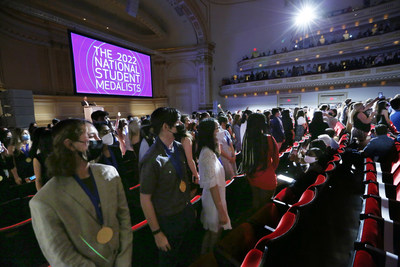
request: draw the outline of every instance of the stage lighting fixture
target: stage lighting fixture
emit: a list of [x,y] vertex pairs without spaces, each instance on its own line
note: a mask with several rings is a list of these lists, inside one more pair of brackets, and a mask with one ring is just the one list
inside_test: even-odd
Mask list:
[[300,27],[305,27],[307,26],[315,20],[316,18],[315,9],[310,6],[304,6],[303,8],[299,10],[299,12],[295,18],[295,24]]

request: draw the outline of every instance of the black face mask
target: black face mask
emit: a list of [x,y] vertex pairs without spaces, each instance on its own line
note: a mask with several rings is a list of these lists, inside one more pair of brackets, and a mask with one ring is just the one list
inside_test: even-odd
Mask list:
[[5,138],[3,143],[6,148],[10,145],[12,137],[7,137]]
[[91,140],[90,139],[88,150],[84,153],[78,151],[79,156],[84,160],[88,162],[96,159],[101,155],[103,147],[102,140],[95,141]]
[[186,132],[185,125],[183,124],[178,125],[176,127],[177,133],[174,133],[174,135],[175,139],[179,139],[183,137],[181,136],[184,136]]

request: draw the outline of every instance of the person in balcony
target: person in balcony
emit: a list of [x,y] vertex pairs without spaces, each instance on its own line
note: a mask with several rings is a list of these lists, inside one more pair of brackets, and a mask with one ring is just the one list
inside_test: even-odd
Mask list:
[[320,35],[322,36],[320,37],[318,45],[324,45],[326,40],[325,41],[324,35]]
[[350,39],[350,33],[349,35],[348,30],[345,30],[345,33],[343,35],[343,40],[345,41]]

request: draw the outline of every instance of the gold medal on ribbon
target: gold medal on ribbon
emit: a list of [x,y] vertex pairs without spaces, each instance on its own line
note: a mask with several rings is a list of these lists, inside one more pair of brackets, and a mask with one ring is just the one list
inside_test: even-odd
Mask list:
[[33,160],[29,157],[27,159],[26,157],[26,162],[29,163]]
[[97,234],[97,242],[101,244],[105,244],[109,242],[112,239],[113,235],[113,230],[109,227],[103,226],[99,231]]
[[3,176],[0,176],[0,183],[3,179]]
[[179,186],[179,188],[181,192],[185,192],[186,190],[186,184],[182,179]]

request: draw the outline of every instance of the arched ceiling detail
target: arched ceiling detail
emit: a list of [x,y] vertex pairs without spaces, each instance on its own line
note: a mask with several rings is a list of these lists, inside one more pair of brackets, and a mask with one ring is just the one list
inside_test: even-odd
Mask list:
[[5,0],[0,3],[1,8],[5,7],[12,10],[47,21],[60,24],[64,26],[68,29],[77,30],[82,29],[86,32],[91,31],[97,36],[104,35],[112,36],[117,39],[136,44],[151,49],[156,49],[172,47],[191,46],[208,42],[207,22],[195,0],[139,0],[139,5],[136,17],[128,14],[126,6],[127,0],[54,0],[50,1],[34,0]]

